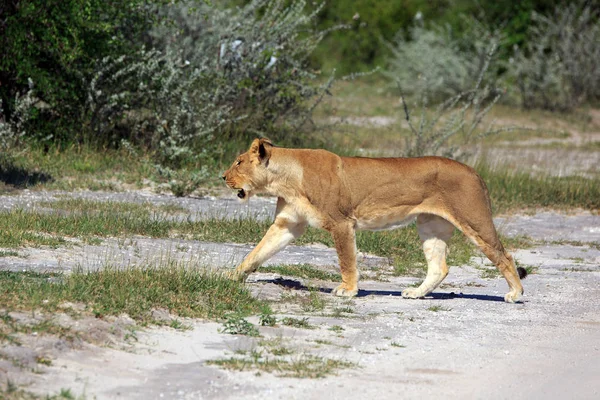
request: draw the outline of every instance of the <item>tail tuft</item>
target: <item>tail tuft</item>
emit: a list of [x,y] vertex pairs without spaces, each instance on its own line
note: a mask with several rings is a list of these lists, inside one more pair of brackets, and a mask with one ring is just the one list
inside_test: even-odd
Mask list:
[[528,274],[525,268],[521,267],[517,267],[518,274],[520,279],[522,279],[526,278]]

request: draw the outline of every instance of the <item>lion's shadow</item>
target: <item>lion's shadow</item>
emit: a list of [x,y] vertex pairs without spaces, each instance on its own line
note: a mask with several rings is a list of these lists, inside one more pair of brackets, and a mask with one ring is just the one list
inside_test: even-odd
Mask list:
[[[423,299],[426,300],[440,300],[465,299],[470,299],[495,302],[504,302],[504,298],[500,296],[496,296],[479,294],[465,294],[452,292],[450,293],[432,293]],[[267,281],[261,281],[272,283],[290,289],[305,291],[315,290],[315,287],[310,288],[303,284],[299,281],[287,278],[278,277]],[[356,297],[377,296],[384,296],[401,297],[402,293],[400,290],[359,290],[359,291]],[[318,287],[316,290],[322,293],[331,293],[332,289],[328,288]]]

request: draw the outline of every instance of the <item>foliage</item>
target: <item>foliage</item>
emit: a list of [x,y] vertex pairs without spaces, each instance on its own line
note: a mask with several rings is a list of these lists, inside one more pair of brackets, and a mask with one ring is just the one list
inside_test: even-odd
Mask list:
[[[65,143],[87,142],[114,147],[133,145],[150,151],[166,175],[174,175],[173,170],[186,165],[196,167],[204,176],[206,164],[231,146],[229,139],[267,134],[282,143],[285,136],[309,122],[314,105],[311,100],[319,101],[332,84],[333,78],[320,85],[313,83],[317,76],[307,68],[308,56],[327,31],[314,32],[311,27],[317,11],[305,13],[305,1],[255,0],[242,7],[223,9],[194,0],[170,2],[162,0],[136,0],[119,9],[117,2],[102,3],[96,0],[69,0],[51,12],[40,6],[36,0],[21,0],[2,28],[6,34],[0,42],[6,53],[14,56],[12,61],[1,60],[3,112],[0,116],[2,137],[21,137]],[[14,44],[23,42],[30,32],[18,25],[25,22],[31,26],[43,25],[37,18],[50,21],[51,27],[32,39],[41,43],[19,50]],[[182,196],[194,189],[196,183],[175,181],[172,187]],[[32,100],[24,114],[19,107],[27,89]]]
[[285,1],[253,0],[243,7],[222,9],[205,6],[193,8],[186,1],[177,7],[168,8],[168,17],[174,21],[174,27],[164,26],[154,29],[151,34],[155,46],[180,58],[182,63],[204,71],[206,78],[203,82],[203,88],[213,104],[225,107],[230,111],[230,120],[236,120],[236,126],[228,125],[229,131],[222,129],[220,139],[237,134],[254,137],[257,132],[261,132],[280,142],[288,132],[285,127],[296,129],[309,119],[312,107],[306,102],[324,93],[332,85],[332,79],[320,87],[312,82],[318,77],[307,68],[307,58],[326,34],[341,27],[335,26],[327,30],[316,32],[311,27],[319,9],[305,14],[306,4],[304,0]]
[[98,317],[126,314],[143,324],[158,323],[149,311],[153,309],[166,309],[171,313],[182,317],[201,318],[222,318],[230,312],[242,317],[259,311],[265,304],[255,299],[244,286],[221,275],[201,268],[195,268],[172,261],[164,261],[157,265],[122,269],[108,267],[95,272],[84,271],[79,269],[68,275],[27,272],[19,273],[0,270],[0,303],[9,310],[40,310],[51,313],[56,312],[65,301],[86,304],[86,310],[92,311]]
[[242,315],[233,313],[235,314],[229,314],[224,317],[225,319],[221,332],[236,335],[259,336],[259,332],[257,328],[251,323],[244,319]]
[[121,56],[116,59],[107,58],[101,61],[88,86],[85,118],[91,135],[102,142],[115,143],[125,140],[156,151],[157,161],[166,166],[180,166],[183,161],[206,158],[207,147],[193,149],[189,146],[193,140],[200,144],[212,139],[212,134],[224,123],[228,113],[227,108],[216,104],[205,87],[209,78],[206,67],[190,69],[180,63],[177,57],[170,53],[162,54],[156,50],[150,51],[143,50],[132,57]]
[[334,32],[323,40],[323,45],[316,49],[312,59],[315,66],[334,66],[344,73],[371,70],[373,65],[383,64],[387,53],[385,48],[381,46],[381,38],[391,41],[398,30],[406,30],[411,24],[415,15],[419,12],[423,13],[427,19],[440,17],[448,8],[448,0],[435,0],[431,1],[423,0],[380,0],[376,1],[368,0],[339,0],[337,1],[325,1],[318,15],[316,23],[319,29],[327,29],[337,24],[345,24],[349,26],[348,30]]
[[[411,112],[403,93],[401,97],[406,121],[412,134],[407,136],[403,156],[416,157],[428,155],[441,155],[453,158],[459,158],[464,155],[464,145],[468,145],[485,137],[513,129],[509,127],[494,128],[491,124],[484,130],[480,130],[480,125],[487,114],[500,98],[502,91],[491,84],[484,84],[484,78],[497,47],[496,43],[492,42],[483,63],[479,68],[476,81],[473,88],[448,97],[436,106],[435,111],[431,112],[428,110],[429,102],[429,94],[428,85],[421,89],[421,109],[419,117],[415,118]],[[441,91],[445,87],[442,82],[437,88]]]
[[[342,32],[335,32],[324,39],[322,44],[313,54],[313,62],[315,66],[334,66],[343,73],[347,73],[370,69],[375,65],[384,65],[388,56],[387,49],[381,45],[381,37],[386,41],[391,41],[399,31],[407,37],[415,21],[415,16],[419,15],[429,24],[424,27],[429,30],[433,26],[451,27],[452,34],[459,36],[470,29],[470,24],[465,16],[475,17],[486,26],[495,27],[500,29],[509,49],[515,44],[521,46],[525,42],[527,31],[531,23],[532,10],[542,14],[552,10],[555,6],[564,2],[560,0],[525,0],[521,1],[507,0],[376,0],[337,0],[326,1],[317,19],[317,29],[323,29],[341,23],[350,25],[352,29]],[[511,53],[505,48],[499,48],[499,56],[506,60]]]
[[552,14],[544,15],[534,12],[532,16],[533,24],[530,30],[527,42],[523,48],[515,47],[515,52],[507,66],[510,76],[516,83],[519,89],[521,105],[525,108],[542,108],[552,110],[569,111],[583,103],[600,99],[600,45],[600,9],[582,0],[566,5],[558,6]]
[[54,139],[65,139],[80,127],[80,112],[84,97],[85,88],[82,79],[90,73],[97,59],[108,55],[125,53],[139,46],[142,34],[153,20],[146,5],[166,2],[166,0],[133,0],[128,2],[95,0],[12,0],[0,4],[0,91],[3,113],[6,121],[11,121],[16,108],[15,99],[24,95],[30,88],[32,81],[35,85],[35,96],[40,99],[29,121],[28,135],[38,139],[45,139],[51,134]]
[[290,326],[295,328],[310,329],[314,329],[317,327],[309,323],[308,317],[300,318],[289,317],[285,317],[281,319],[281,324],[286,326]]
[[277,319],[270,308],[264,308],[259,316],[259,324],[262,326],[275,326],[277,322]]
[[[491,32],[475,19],[468,20],[466,24],[467,28],[460,34],[454,31],[448,26],[436,26],[426,29],[420,18],[410,30],[410,38],[406,39],[402,31],[398,33],[392,43],[386,43],[392,55],[389,60],[389,66],[385,74],[399,84],[403,92],[410,95],[419,95],[426,91],[429,100],[437,102],[450,96],[455,96],[472,88],[476,78],[484,78],[481,73],[484,66],[488,66],[494,53],[490,53],[490,43],[496,47],[500,40],[499,34]],[[485,75],[487,81],[495,79],[495,75]]]
[[12,118],[7,118],[2,107],[2,100],[0,97],[0,148],[5,149],[12,147],[18,144],[21,139],[27,135],[27,126],[29,121],[32,117],[34,110],[34,105],[39,101],[33,94],[33,82],[29,81],[30,89],[22,96],[16,93],[13,105]]

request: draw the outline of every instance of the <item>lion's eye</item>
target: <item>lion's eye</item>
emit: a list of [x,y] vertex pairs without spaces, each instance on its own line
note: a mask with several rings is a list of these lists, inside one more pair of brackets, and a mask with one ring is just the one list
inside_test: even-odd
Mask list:
[[236,164],[236,166],[240,165],[242,161],[240,160],[238,160]]

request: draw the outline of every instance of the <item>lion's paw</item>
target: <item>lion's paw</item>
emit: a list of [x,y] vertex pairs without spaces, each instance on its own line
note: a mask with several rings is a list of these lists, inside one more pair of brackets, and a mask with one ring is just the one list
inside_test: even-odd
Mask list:
[[416,299],[424,297],[424,296],[418,288],[407,288],[402,291],[402,296],[403,298],[412,299]]
[[517,292],[510,291],[512,292],[507,293],[504,298],[505,302],[510,303],[514,303],[518,301],[520,297],[520,294]]
[[339,285],[339,286],[332,290],[332,294],[342,297],[352,297],[356,296],[358,292],[358,288],[356,287],[352,289],[346,288],[348,287],[344,284]]
[[242,271],[240,271],[236,269],[237,270],[230,271],[227,275],[228,278],[235,281],[241,282],[245,282],[249,274]]

